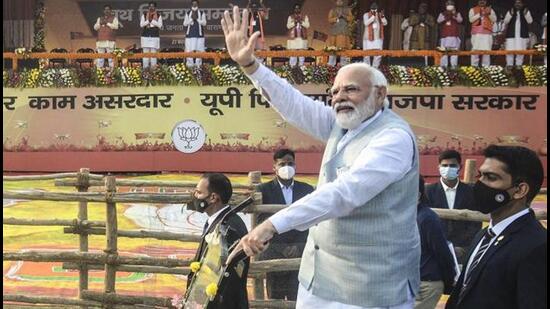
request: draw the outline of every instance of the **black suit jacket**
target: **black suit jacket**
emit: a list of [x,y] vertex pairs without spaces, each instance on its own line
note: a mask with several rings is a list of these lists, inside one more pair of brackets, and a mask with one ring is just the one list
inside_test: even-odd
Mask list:
[[[261,254],[259,258],[264,260],[282,258],[301,257],[308,235],[308,231],[302,231],[292,230],[285,233],[274,235],[267,249]],[[286,204],[280,185],[276,177],[275,179],[260,185],[257,190],[262,193],[262,204]],[[293,203],[310,193],[314,191],[314,188],[308,184],[294,180],[293,193]],[[295,256],[285,256],[283,253],[284,249],[289,246],[298,246],[298,254]],[[258,216],[259,223],[263,222],[273,214],[263,213]]]
[[[219,291],[215,300],[211,302],[207,309],[245,309],[249,308],[246,285],[247,281],[247,277],[250,260],[248,257],[245,261],[244,271],[240,277],[235,270],[231,269],[226,287],[223,291]],[[248,233],[246,226],[242,219],[236,214],[228,215],[222,223],[222,218],[230,211],[229,207],[219,214],[209,227],[204,235],[210,233],[219,224],[227,224],[229,228],[226,236],[226,240],[229,246],[239,240]],[[203,236],[193,261],[199,261],[205,250],[207,245]],[[188,276],[187,287],[189,287],[194,273],[191,272]]]
[[[471,281],[462,299],[459,299],[459,292],[464,280],[464,270],[462,273],[446,305],[446,309],[538,309],[547,308],[547,279],[546,275],[547,265],[547,236],[546,231],[536,219],[532,212],[517,219],[504,230],[491,245],[478,265],[473,271]],[[483,235],[483,230],[476,237],[473,247],[468,254],[468,258]]]
[[[456,247],[462,248],[465,251],[470,247],[475,236],[478,233],[482,226],[481,222],[460,221],[452,220],[441,220],[448,240]],[[437,208],[450,209],[446,197],[444,189],[439,179],[437,182],[426,186],[426,195],[432,207]],[[473,190],[471,186],[462,182],[459,182],[457,189],[454,205],[453,209],[468,209],[473,210],[474,201]],[[459,263],[463,264],[464,260],[464,256],[457,256]]]

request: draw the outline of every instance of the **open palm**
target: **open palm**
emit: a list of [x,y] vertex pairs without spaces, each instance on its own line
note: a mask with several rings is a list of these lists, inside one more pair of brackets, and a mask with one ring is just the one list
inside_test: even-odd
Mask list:
[[242,19],[237,6],[233,6],[233,18],[231,18],[230,13],[226,10],[221,22],[222,28],[224,33],[228,52],[231,58],[240,65],[246,65],[254,60],[254,49],[256,41],[261,33],[258,32],[254,33],[249,39],[248,34],[249,11],[245,9],[242,14]]

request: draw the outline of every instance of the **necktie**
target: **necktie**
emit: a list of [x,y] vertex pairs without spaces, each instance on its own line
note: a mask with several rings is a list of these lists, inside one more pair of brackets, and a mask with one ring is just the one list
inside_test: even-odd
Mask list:
[[473,271],[480,262],[490,245],[490,241],[495,235],[493,231],[489,227],[486,231],[484,235],[480,246],[472,261],[472,262],[464,278],[463,284],[460,293],[460,298],[462,298],[467,286],[469,285]]
[[207,220],[204,225],[202,235],[204,235],[208,229],[209,225],[208,220]]

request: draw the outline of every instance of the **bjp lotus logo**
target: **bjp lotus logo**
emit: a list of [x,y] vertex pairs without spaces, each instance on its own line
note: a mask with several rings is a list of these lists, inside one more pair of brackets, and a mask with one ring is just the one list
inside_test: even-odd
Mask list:
[[177,128],[180,139],[181,140],[187,142],[187,145],[184,147],[187,149],[191,149],[191,142],[193,142],[197,140],[199,136],[200,131],[200,127],[179,127]]
[[178,123],[174,128],[172,135],[172,139],[175,147],[178,150],[185,153],[193,153],[199,150],[203,146],[206,139],[205,129],[197,122],[193,120],[185,120]]

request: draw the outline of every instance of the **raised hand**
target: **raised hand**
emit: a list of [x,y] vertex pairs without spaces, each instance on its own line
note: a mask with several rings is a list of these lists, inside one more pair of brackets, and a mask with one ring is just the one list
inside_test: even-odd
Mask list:
[[249,13],[247,9],[244,10],[242,16],[242,23],[241,21],[241,17],[238,6],[234,5],[233,8],[233,18],[231,18],[229,11],[225,11],[221,23],[225,38],[228,52],[231,58],[240,65],[243,66],[247,65],[254,61],[254,50],[256,42],[260,35],[260,32],[255,32],[249,39],[248,34]]

